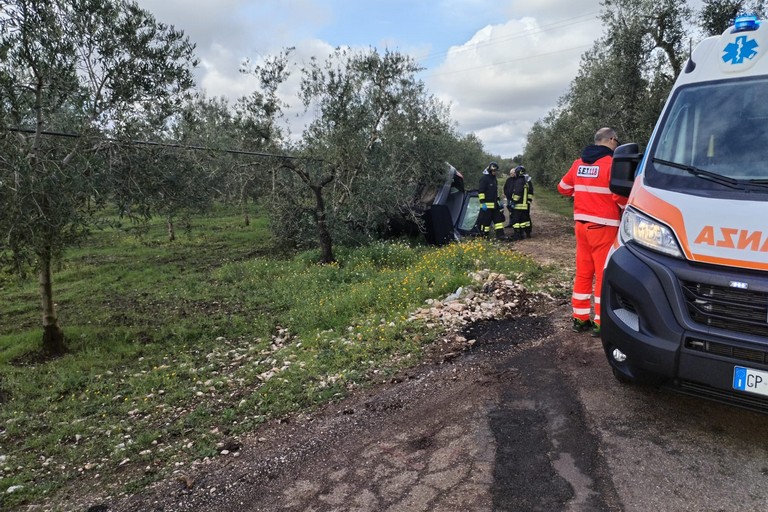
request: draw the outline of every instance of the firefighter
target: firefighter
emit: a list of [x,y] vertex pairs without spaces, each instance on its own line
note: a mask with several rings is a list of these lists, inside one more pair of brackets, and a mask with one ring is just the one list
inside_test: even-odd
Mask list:
[[480,204],[480,210],[477,221],[482,235],[499,239],[505,239],[504,232],[504,216],[498,200],[498,184],[496,174],[499,168],[497,162],[491,162],[485,170],[479,182],[478,193],[478,197]]
[[523,175],[525,178],[528,189],[528,193],[527,224],[524,229],[525,234],[526,238],[531,238],[532,234],[532,221],[530,215],[532,203],[534,196],[534,187],[531,176],[526,172],[525,168],[521,166],[523,170]]
[[[613,152],[619,144],[616,133],[613,129],[607,127],[598,129],[594,137],[594,143],[585,147],[579,159],[575,160],[570,168],[558,184],[558,190],[562,195],[573,197],[576,245],[576,271],[574,281],[572,299],[573,318],[572,329],[576,332],[590,331],[593,337],[600,337],[600,295],[604,266],[610,248],[616,238],[622,211],[626,203],[626,199],[611,192],[609,186]],[[594,318],[590,321],[590,303],[594,296]]]
[[507,200],[507,207],[510,213],[510,226],[513,230],[512,240],[520,240],[527,237],[530,237],[531,229],[530,208],[532,197],[530,178],[527,181],[524,167],[521,165],[510,171],[510,176],[506,181],[504,187],[504,194]]

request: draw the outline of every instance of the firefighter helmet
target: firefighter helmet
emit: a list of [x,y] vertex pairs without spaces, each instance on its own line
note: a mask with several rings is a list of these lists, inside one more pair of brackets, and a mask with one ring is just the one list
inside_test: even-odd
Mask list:
[[525,169],[521,164],[514,169],[515,176],[520,176],[525,173]]
[[491,162],[488,167],[489,171],[496,172],[499,168],[498,164],[495,162]]

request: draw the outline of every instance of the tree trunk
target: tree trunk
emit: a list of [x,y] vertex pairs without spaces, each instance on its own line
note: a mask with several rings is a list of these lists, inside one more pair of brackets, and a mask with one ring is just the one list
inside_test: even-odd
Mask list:
[[248,200],[246,195],[241,193],[241,198],[242,212],[244,220],[244,224],[246,227],[250,225],[250,221],[248,209]]
[[325,208],[322,193],[322,187],[313,187],[316,199],[316,205],[315,216],[321,252],[321,263],[331,263],[335,261],[333,254],[332,243],[332,238],[327,226]]
[[175,234],[175,230],[172,216],[168,216],[167,221],[167,225],[169,241],[173,242],[176,239]]
[[43,340],[43,350],[52,355],[61,355],[67,352],[64,340],[64,334],[59,325],[52,293],[51,262],[52,257],[50,248],[46,248],[40,259],[39,283],[42,307]]

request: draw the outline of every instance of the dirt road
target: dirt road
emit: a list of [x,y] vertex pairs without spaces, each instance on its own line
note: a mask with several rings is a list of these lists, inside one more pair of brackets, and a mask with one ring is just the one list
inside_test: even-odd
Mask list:
[[[422,365],[385,384],[361,392],[314,414],[268,425],[241,443],[239,450],[196,469],[180,471],[176,478],[151,486],[138,495],[90,501],[90,511],[498,511],[647,511],[767,509],[768,501],[768,417],[654,389],[621,385],[613,379],[597,339],[569,331],[569,303],[522,295],[519,316],[476,324],[461,334],[473,343],[438,345]],[[516,249],[549,263],[573,265],[573,238],[569,221],[534,211],[535,238],[516,243]]]

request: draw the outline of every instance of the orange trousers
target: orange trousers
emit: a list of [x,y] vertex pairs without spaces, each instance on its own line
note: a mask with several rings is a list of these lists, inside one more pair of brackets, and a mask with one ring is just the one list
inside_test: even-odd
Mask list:
[[590,313],[591,300],[594,295],[594,322],[600,325],[600,298],[603,273],[607,255],[617,236],[618,227],[578,221],[575,224],[576,252],[576,272],[574,281],[572,299],[573,317],[582,320],[590,320]]

